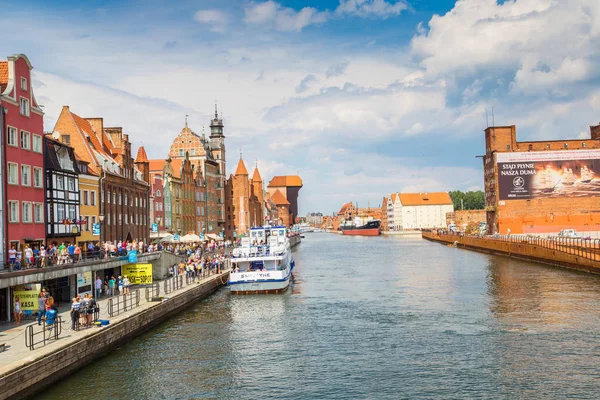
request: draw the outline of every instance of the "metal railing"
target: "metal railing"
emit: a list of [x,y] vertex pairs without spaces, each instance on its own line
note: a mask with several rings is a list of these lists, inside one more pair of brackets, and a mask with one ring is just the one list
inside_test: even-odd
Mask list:
[[149,285],[145,287],[145,297],[146,301],[150,301],[154,297],[159,297],[160,293],[160,287],[158,282]]
[[34,350],[37,345],[45,345],[52,340],[58,340],[62,332],[62,324],[61,317],[57,315],[53,324],[48,326],[44,320],[42,325],[32,324],[26,327],[25,334],[25,344],[30,350]]
[[517,234],[511,235],[489,235],[485,236],[479,235],[466,235],[448,231],[444,231],[426,230],[435,236],[441,234],[450,236],[463,237],[484,238],[488,240],[494,240],[517,244],[526,244],[560,252],[566,254],[575,255],[584,259],[600,261],[600,239],[559,237],[557,236],[548,238],[526,234],[524,235]]
[[110,317],[114,317],[122,313],[130,310],[134,308],[139,306],[140,300],[140,293],[139,289],[134,290],[134,291],[127,294],[124,294],[113,297],[108,300],[108,313]]
[[[84,253],[70,257],[60,259],[59,256],[35,257],[34,262],[28,263],[23,260],[19,263],[7,261],[3,262],[0,262],[0,272],[6,273],[21,270],[34,270],[38,268],[46,268],[61,267],[69,265],[75,265],[79,263],[94,261],[103,262],[107,262],[112,261],[116,258],[126,257],[127,253],[110,253],[107,257],[102,249],[100,252]],[[138,253],[138,257],[146,255],[154,254],[161,251]]]

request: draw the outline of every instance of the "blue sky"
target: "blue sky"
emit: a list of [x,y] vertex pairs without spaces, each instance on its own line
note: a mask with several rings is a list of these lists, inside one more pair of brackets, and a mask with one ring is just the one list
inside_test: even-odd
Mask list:
[[3,54],[26,53],[35,67],[35,94],[46,110],[45,127],[51,130],[63,104],[82,117],[104,117],[107,125],[123,126],[136,146],[143,143],[150,158],[166,158],[168,146],[183,126],[185,114],[196,133],[207,127],[216,99],[223,114],[227,138],[229,173],[236,168],[240,148],[249,167],[257,161],[263,177],[299,173],[305,182],[300,197],[300,212],[317,211],[331,213],[347,201],[375,206],[390,192],[466,190],[483,188],[482,167],[476,156],[484,153],[483,131],[493,106],[496,125],[516,125],[520,140],[535,140],[589,137],[589,126],[600,122],[600,2],[596,0],[524,0],[508,1],[483,0],[435,1],[424,0],[228,1],[170,1],[0,2],[2,31],[7,32],[0,43]]

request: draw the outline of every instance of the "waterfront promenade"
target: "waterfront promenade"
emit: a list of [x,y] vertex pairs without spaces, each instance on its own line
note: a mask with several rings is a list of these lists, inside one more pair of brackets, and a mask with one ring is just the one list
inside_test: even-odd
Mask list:
[[446,244],[456,245],[458,247],[487,253],[496,254],[538,262],[551,265],[593,273],[600,274],[600,239],[571,238],[551,239],[526,235],[505,235],[489,236],[459,235],[444,231],[422,231],[422,237],[428,240]]
[[[195,278],[187,278],[183,275],[164,281],[158,281],[152,286],[131,288],[132,293],[139,289],[139,305],[109,318],[109,301],[113,298],[113,304],[118,301],[120,296],[109,298],[102,298],[99,302],[101,320],[109,320],[110,324],[105,327],[82,328],[78,331],[72,331],[69,310],[62,307],[59,311],[62,321],[62,332],[59,338],[31,350],[25,345],[26,327],[33,323],[36,331],[40,330],[37,321],[18,325],[11,324],[0,333],[0,343],[5,343],[6,349],[0,355],[0,399],[6,399],[15,396],[20,397],[24,394],[31,394],[48,383],[47,376],[59,377],[69,370],[87,364],[98,356],[115,348],[119,344],[154,325],[167,317],[185,309],[188,304],[213,292],[220,287],[226,285],[228,277],[228,271]],[[59,361],[51,359],[59,353],[65,353]],[[161,301],[152,301],[152,297],[161,297],[165,299]],[[94,348],[88,344],[92,343],[99,344]],[[170,308],[169,303],[178,303]],[[148,288],[148,300],[146,294]]]

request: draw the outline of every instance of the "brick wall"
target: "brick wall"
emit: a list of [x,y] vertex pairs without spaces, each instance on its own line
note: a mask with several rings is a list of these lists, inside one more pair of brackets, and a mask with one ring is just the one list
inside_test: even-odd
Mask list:
[[566,268],[579,270],[587,272],[600,273],[600,262],[584,258],[577,255],[551,249],[525,242],[521,243],[517,243],[478,237],[437,234],[429,232],[423,232],[422,237],[426,239],[446,243],[458,243],[456,246],[478,251],[534,261]]

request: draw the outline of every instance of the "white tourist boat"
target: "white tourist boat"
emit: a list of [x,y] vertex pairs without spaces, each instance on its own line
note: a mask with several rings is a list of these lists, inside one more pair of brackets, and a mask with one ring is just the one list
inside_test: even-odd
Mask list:
[[235,248],[232,253],[232,269],[228,283],[232,294],[282,293],[289,287],[295,263],[292,256],[290,244],[287,235],[287,229],[282,226],[265,226],[250,229],[250,235],[241,239],[241,245]]

